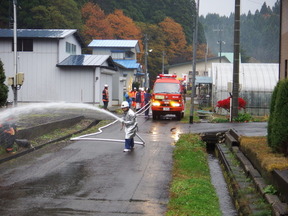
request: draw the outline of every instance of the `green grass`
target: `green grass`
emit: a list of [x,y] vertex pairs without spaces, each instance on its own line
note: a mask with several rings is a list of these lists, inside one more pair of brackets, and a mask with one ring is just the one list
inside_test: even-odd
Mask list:
[[[190,121],[190,109],[191,105],[190,101],[186,101],[185,105],[185,109],[184,116],[181,120],[182,123],[189,123]],[[196,112],[194,111],[198,109],[198,105],[194,107],[193,120],[194,123],[200,122],[200,120]]]
[[170,189],[170,199],[168,205],[168,210],[165,216],[207,216],[211,215],[216,216],[221,214],[218,198],[214,187],[211,182],[210,172],[207,160],[207,154],[205,148],[205,144],[201,141],[199,136],[194,134],[186,134],[181,136],[176,145],[173,155],[174,164],[173,167],[173,177]]

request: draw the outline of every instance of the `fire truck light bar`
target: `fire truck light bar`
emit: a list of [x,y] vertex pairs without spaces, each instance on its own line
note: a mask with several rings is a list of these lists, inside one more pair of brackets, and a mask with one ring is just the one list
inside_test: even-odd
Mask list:
[[160,74],[160,76],[159,74],[160,78],[172,78],[176,79],[177,77],[177,75],[173,74]]

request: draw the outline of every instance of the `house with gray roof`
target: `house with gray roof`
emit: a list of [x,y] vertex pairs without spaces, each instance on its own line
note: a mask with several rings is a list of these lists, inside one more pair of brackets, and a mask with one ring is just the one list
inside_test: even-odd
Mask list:
[[[24,72],[25,77],[24,82],[21,88],[18,92],[18,103],[45,102],[75,102],[88,103],[98,105],[102,105],[102,91],[105,84],[109,84],[109,91],[120,91],[114,89],[113,80],[114,75],[118,73],[119,65],[113,61],[112,57],[106,54],[94,55],[82,55],[82,49],[85,45],[83,41],[75,29],[17,29],[17,72],[14,68],[13,29],[0,29],[0,58],[4,65],[6,77],[13,77],[17,73]],[[8,99],[13,101],[13,93],[11,88],[9,92]],[[122,102],[122,94],[121,97],[116,97],[117,104]]]

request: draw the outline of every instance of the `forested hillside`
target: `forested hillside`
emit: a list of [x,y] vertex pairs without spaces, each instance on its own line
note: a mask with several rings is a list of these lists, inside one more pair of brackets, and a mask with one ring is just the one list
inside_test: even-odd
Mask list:
[[[148,41],[148,48],[154,51],[149,53],[148,62],[148,67],[152,80],[157,74],[161,72],[163,53],[165,65],[189,61],[192,59],[193,26],[194,22],[196,5],[194,0],[179,0],[175,1],[167,0],[17,0],[17,28],[30,28],[34,29],[41,28],[57,28],[78,29],[87,44],[93,39],[135,39],[139,40],[142,50],[139,56],[139,61],[144,64],[143,51],[143,43],[146,34]],[[263,4],[262,8],[254,14],[241,15],[241,45],[243,57],[253,57],[258,60],[264,62],[278,62],[279,12],[279,3],[278,1],[272,9]],[[219,45],[217,41],[221,40],[226,42],[222,46],[222,52],[233,52],[233,38],[234,16],[232,13],[229,17],[221,17],[216,14],[209,14],[205,17],[200,17],[198,40],[197,59],[205,58],[206,50],[206,37],[209,44],[210,51],[208,57],[215,55],[219,52]],[[0,15],[0,28],[13,28],[13,0],[1,0]],[[90,52],[86,48],[85,52]],[[214,31],[220,29],[222,31]]]
[[[262,7],[253,14],[249,13],[241,16],[241,22],[240,26],[241,30],[240,36],[241,54],[243,58],[242,61],[247,62],[251,56],[257,62],[271,63],[278,62],[279,48],[280,10],[280,4],[278,0],[272,8],[268,7],[264,1]],[[220,53],[220,46],[219,41],[222,41],[222,52],[233,52],[234,26],[234,13],[227,17],[216,14],[209,14],[205,17],[201,16],[199,20],[202,24],[205,32],[207,41],[209,45],[209,49],[215,54]]]
[[[88,45],[92,39],[138,39],[143,49],[143,42],[146,34],[148,41],[148,48],[154,51],[149,53],[148,62],[149,71],[152,79],[161,72],[162,64],[162,55],[165,55],[164,61],[165,65],[191,60],[192,46],[193,18],[195,14],[195,0],[180,0],[176,1],[166,0],[160,0],[156,3],[152,0],[86,0],[17,0],[17,28],[47,29],[52,28],[66,28],[70,29],[77,28]],[[12,0],[2,0],[0,11],[0,28],[12,28],[13,20],[13,9]],[[203,29],[200,25],[198,40],[200,44],[206,41]],[[199,57],[204,57],[205,50],[199,49]],[[144,62],[142,49],[139,57],[139,61]]]

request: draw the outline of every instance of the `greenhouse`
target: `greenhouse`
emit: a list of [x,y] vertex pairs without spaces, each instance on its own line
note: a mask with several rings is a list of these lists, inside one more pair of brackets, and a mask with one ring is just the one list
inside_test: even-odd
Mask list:
[[[246,112],[252,115],[264,116],[269,114],[269,109],[272,93],[279,79],[279,64],[249,63],[241,63],[239,71],[239,97],[243,98],[247,103],[246,108]],[[233,67],[233,64],[229,63],[213,63],[212,68],[210,72],[212,79],[213,84],[212,87],[212,104],[215,108],[218,101],[230,97],[230,92],[232,96]],[[221,110],[216,111],[225,114],[225,111]]]

